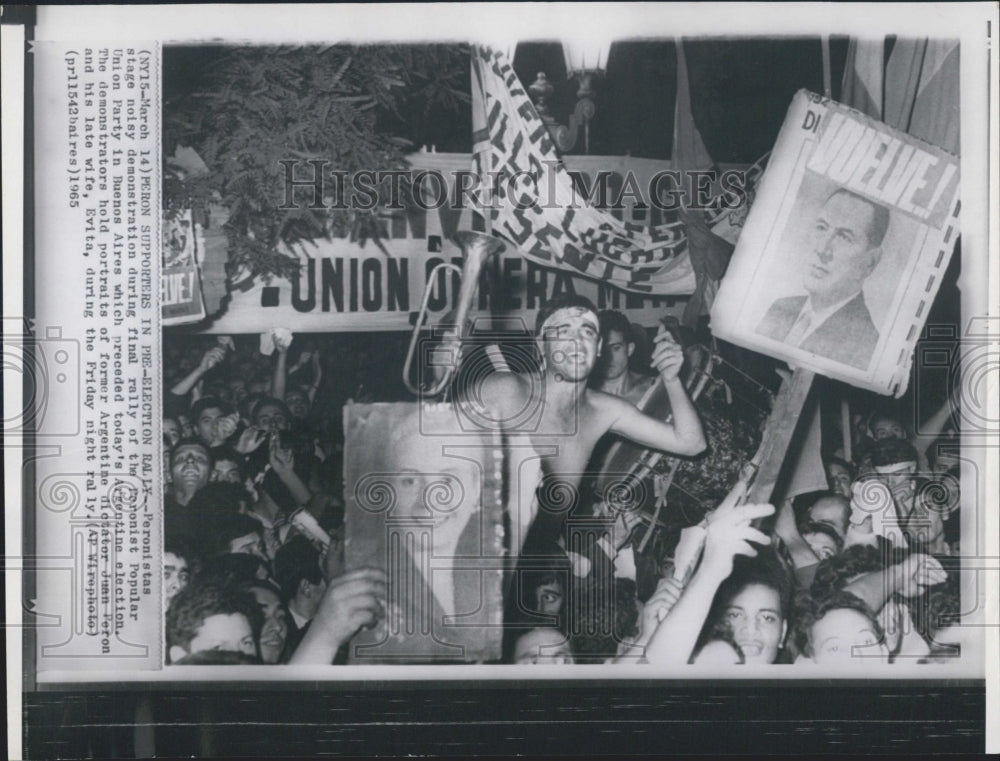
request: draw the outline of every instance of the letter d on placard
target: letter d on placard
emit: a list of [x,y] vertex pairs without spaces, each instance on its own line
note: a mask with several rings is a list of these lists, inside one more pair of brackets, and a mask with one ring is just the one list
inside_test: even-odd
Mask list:
[[821,116],[817,114],[814,111],[810,110],[806,112],[804,120],[801,126],[801,129],[808,131],[816,132],[821,120]]

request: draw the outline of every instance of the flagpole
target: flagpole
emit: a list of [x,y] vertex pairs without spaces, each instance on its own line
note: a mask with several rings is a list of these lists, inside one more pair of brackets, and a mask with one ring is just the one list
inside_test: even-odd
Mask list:
[[829,39],[828,35],[823,35],[821,39],[823,72],[824,94],[826,98],[832,98],[832,85],[831,62]]

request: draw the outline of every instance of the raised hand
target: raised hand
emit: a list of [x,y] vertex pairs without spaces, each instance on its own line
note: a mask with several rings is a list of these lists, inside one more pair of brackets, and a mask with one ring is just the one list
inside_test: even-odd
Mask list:
[[671,382],[677,379],[683,365],[684,359],[683,349],[674,339],[672,334],[662,325],[654,340],[655,345],[652,355],[652,366],[656,368],[665,382]]
[[267,432],[251,425],[243,431],[235,445],[236,451],[245,455],[256,450],[263,442],[267,436]]
[[933,586],[946,581],[948,577],[940,562],[932,556],[920,553],[913,553],[897,566],[900,584],[899,591],[904,597],[915,597],[921,594],[926,587]]
[[275,330],[273,333],[273,339],[275,347],[279,353],[286,353],[291,345],[293,334],[287,334],[283,331]]
[[215,421],[215,440],[220,443],[225,441],[236,431],[239,421],[239,416],[236,412],[220,418]]
[[294,470],[294,455],[291,448],[282,448],[280,444],[280,439],[277,433],[272,432],[269,438],[269,462],[271,466],[279,476]]
[[350,639],[363,627],[373,627],[385,613],[386,579],[384,571],[372,568],[364,568],[347,573],[330,581],[311,626],[320,629],[329,639],[335,650]]
[[735,555],[757,556],[757,551],[752,544],[768,545],[771,541],[770,537],[752,526],[752,520],[774,514],[775,508],[770,504],[740,504],[745,495],[747,486],[745,481],[740,480],[709,518],[706,530],[705,548],[702,563],[703,568],[717,574],[717,578],[727,578],[732,571]]
[[679,600],[685,585],[671,575],[660,580],[653,594],[645,604],[643,609],[640,627],[640,640],[646,640]]
[[222,346],[216,346],[206,352],[200,361],[199,368],[205,373],[220,363],[224,359],[226,351]]

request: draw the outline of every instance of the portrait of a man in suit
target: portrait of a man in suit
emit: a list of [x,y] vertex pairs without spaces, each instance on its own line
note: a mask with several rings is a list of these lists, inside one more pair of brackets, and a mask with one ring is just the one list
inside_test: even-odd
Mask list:
[[882,244],[889,226],[890,216],[888,209],[848,190],[840,189],[830,195],[820,209],[807,235],[808,250],[804,252],[803,295],[778,298],[770,307],[757,327],[757,333],[830,359],[861,369],[867,369],[879,339],[879,332],[872,319],[862,289],[866,280],[878,264],[882,255]]

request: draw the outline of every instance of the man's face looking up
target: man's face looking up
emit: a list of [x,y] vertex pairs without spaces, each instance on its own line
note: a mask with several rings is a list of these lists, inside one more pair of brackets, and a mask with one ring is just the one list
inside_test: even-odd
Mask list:
[[819,308],[834,304],[860,291],[862,284],[877,264],[879,257],[878,248],[871,245],[869,237],[875,214],[873,206],[864,200],[838,192],[826,202],[817,217],[809,236],[810,253],[804,276],[804,286],[815,304],[819,301]]
[[173,454],[171,468],[172,481],[176,484],[183,484],[196,489],[200,489],[208,482],[210,473],[210,459],[207,451],[203,446],[192,444],[179,447]]
[[553,374],[558,380],[575,381],[585,380],[592,371],[601,346],[598,318],[593,312],[581,307],[569,307],[558,310],[550,316],[542,326],[539,338],[547,372]]

